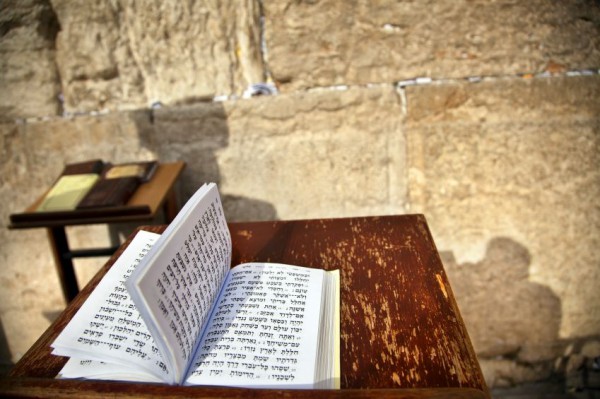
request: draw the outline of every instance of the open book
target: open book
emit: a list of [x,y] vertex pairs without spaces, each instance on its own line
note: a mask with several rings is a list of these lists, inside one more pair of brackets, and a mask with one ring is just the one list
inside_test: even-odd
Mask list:
[[55,355],[71,357],[57,377],[159,382],[175,384],[275,388],[339,388],[339,272],[304,267],[269,263],[247,263],[230,268],[232,248],[230,236],[216,185],[211,183],[201,187],[187,203],[162,235],[140,231],[51,346]]

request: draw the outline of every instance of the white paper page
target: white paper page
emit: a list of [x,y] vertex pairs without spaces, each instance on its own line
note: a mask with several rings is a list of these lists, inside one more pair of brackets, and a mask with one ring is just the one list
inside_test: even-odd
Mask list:
[[340,277],[339,270],[325,272],[325,276],[323,288],[323,295],[321,315],[321,330],[319,336],[319,346],[317,362],[318,366],[316,379],[317,379],[316,389],[340,389],[340,321],[339,317],[340,307]]
[[70,358],[60,372],[57,378],[80,378],[82,375],[89,379],[129,381],[140,382],[153,382],[160,383],[165,381],[148,373],[144,373],[143,370],[116,364],[90,360],[82,360],[74,358]]
[[190,376],[186,381],[186,385],[214,385],[248,387],[267,387],[312,388],[315,382],[315,369],[324,271],[296,266],[267,263],[253,263],[236,266],[232,269],[212,315],[211,323],[204,334]]
[[194,354],[201,332],[223,283],[231,264],[231,237],[225,220],[219,195],[216,185],[210,184],[200,189],[188,202],[182,211],[171,224],[172,229],[165,232],[144,261],[139,270],[134,273],[127,283],[128,289],[140,309],[147,309],[142,314],[150,330],[157,339],[157,345],[165,357],[171,355],[170,359],[167,363],[172,365],[173,377],[172,383],[181,383]]
[[124,282],[156,241],[160,235],[140,230],[130,244],[103,278],[73,318],[53,343],[53,354],[81,359],[87,359],[111,362],[140,368],[164,380],[168,380],[168,371],[150,334],[124,286]]

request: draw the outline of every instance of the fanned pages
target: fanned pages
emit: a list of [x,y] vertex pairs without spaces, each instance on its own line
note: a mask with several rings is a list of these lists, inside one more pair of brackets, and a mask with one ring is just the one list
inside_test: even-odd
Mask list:
[[339,272],[272,263],[249,263],[231,267],[231,241],[216,184],[207,184],[197,191],[161,236],[141,230],[136,236],[53,344],[53,354],[71,357],[59,374],[60,378],[87,378],[155,382],[162,381],[169,384],[204,385],[275,388],[339,388]]
[[169,230],[165,232],[126,283],[134,301],[139,308],[145,309],[142,316],[153,336],[163,338],[158,343],[158,347],[174,377],[173,383],[182,383],[186,369],[196,348],[201,329],[205,324],[231,264],[231,240],[222,209],[218,192],[215,185],[205,186],[194,195],[189,203],[197,205],[184,208],[170,225]]
[[169,369],[160,366],[163,362],[153,338],[132,301],[123,283],[160,236],[141,230],[132,242],[107,273],[89,297],[52,345],[54,354],[80,359],[104,361],[124,365],[135,364],[141,372],[152,375],[164,381],[168,379]]

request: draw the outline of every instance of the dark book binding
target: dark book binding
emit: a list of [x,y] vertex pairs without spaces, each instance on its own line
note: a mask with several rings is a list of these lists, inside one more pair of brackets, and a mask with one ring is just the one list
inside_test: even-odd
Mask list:
[[65,165],[61,175],[88,174],[92,173],[97,174],[101,174],[105,166],[104,162],[99,159],[69,164]]
[[81,201],[76,208],[81,209],[101,207],[108,207],[125,205],[129,199],[137,189],[140,183],[139,177],[124,177],[123,178],[105,179],[101,179],[94,185],[90,191]]

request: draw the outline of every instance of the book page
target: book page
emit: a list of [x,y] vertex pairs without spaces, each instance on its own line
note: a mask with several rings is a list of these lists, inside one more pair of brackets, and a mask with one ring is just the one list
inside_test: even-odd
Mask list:
[[319,344],[317,364],[316,383],[315,389],[340,389],[341,380],[340,359],[340,275],[339,270],[326,271],[324,280],[321,316],[321,330],[319,334]]
[[[158,239],[159,235],[144,231],[139,231],[131,243],[100,282],[76,314],[53,343],[53,354],[81,359],[111,362],[137,368],[153,375],[147,380],[168,380],[168,371],[150,334],[124,286],[124,282]],[[78,377],[89,377],[84,374]],[[94,370],[87,369],[94,374]]]
[[138,270],[131,277],[126,285],[141,313],[149,329],[157,340],[158,347],[173,373],[172,383],[181,383],[197,346],[199,338],[230,267],[231,259],[231,240],[216,185],[211,184],[200,189],[189,201],[161,237]]
[[190,376],[185,382],[189,385],[216,385],[250,387],[310,388],[314,386],[322,291],[324,271],[296,266],[266,263],[251,263],[237,266],[232,269],[216,305],[209,325],[203,336]]
[[141,369],[134,366],[126,366],[118,364],[91,360],[82,360],[75,358],[70,358],[60,372],[57,378],[80,378],[84,377],[88,379],[103,380],[113,380],[133,382],[147,382],[164,383],[164,380],[159,378],[154,375],[145,372]]

